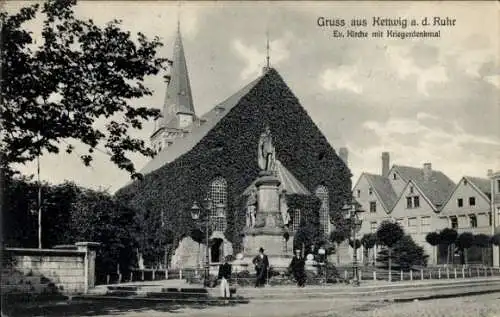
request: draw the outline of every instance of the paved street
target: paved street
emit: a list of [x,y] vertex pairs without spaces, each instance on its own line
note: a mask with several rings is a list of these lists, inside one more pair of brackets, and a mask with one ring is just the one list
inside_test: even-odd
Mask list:
[[365,317],[403,317],[407,316],[416,317],[443,317],[447,316],[460,317],[500,317],[500,292],[491,294],[475,296],[402,303],[376,302],[367,300],[357,301],[350,299],[258,300],[248,303],[242,303],[225,306],[196,304],[189,307],[162,302],[112,301],[77,302],[70,305],[62,304],[29,309],[25,308],[7,316],[90,316],[109,317],[118,315],[128,317],[136,316],[140,317],[173,316],[180,317],[195,316],[208,317],[231,316],[265,317],[278,316],[297,317],[301,316],[322,317],[338,317],[342,316]]

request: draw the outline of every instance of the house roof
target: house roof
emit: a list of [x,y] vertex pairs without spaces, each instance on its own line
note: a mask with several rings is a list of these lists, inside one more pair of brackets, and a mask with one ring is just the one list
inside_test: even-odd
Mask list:
[[208,132],[214,128],[219,121],[234,107],[235,107],[242,98],[246,95],[259,83],[263,76],[260,76],[248,84],[228,98],[214,107],[199,119],[195,120],[191,126],[186,128],[191,131],[182,138],[174,140],[172,144],[165,148],[146,164],[140,172],[145,175],[154,171],[175,160],[190,150],[199,143]]
[[450,178],[440,171],[432,170],[429,180],[424,178],[424,172],[423,168],[419,168],[397,165],[392,166],[405,181],[413,181],[434,206],[438,208],[443,206],[446,202],[454,190],[456,185]]
[[[308,195],[312,195],[309,191],[283,164],[278,160],[276,160],[276,168],[277,176],[280,181],[280,190],[286,190],[286,194],[293,194]],[[245,196],[249,195],[257,180],[254,180],[251,185],[246,188],[242,195]]]
[[491,182],[489,179],[476,177],[466,176],[464,178],[474,185],[483,193],[490,199],[491,199]]
[[378,175],[374,174],[364,173],[368,180],[371,185],[378,195],[382,203],[387,211],[390,212],[397,200],[397,196],[388,178]]

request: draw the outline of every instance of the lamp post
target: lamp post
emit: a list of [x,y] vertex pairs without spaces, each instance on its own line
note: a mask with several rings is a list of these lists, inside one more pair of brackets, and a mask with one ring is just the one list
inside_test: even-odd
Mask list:
[[[196,201],[191,208],[191,215],[193,220],[197,221],[199,220],[204,222],[205,232],[205,238],[206,246],[205,255],[204,278],[204,285],[208,287],[209,279],[209,271],[210,265],[209,260],[210,262],[209,255],[209,230],[211,226],[210,212],[211,206],[211,202],[210,198],[207,198],[201,208]],[[203,209],[203,214],[206,216],[200,218],[201,209]]]
[[361,225],[363,221],[359,218],[358,213],[364,212],[360,207],[359,203],[354,200],[349,203],[346,203],[342,209],[347,214],[345,218],[349,221],[350,231],[353,243],[353,261],[352,265],[353,273],[353,286],[359,286],[359,268],[357,259],[356,236],[356,232]]
[[322,246],[318,251],[318,257],[320,268],[322,269],[323,273],[324,284],[326,285],[327,281],[326,270],[326,251]]

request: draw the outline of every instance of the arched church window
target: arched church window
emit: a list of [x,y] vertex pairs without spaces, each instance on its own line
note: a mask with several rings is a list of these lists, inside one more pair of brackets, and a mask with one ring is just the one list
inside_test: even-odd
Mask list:
[[210,187],[210,193],[209,191],[211,201],[210,212],[211,221],[214,227],[214,230],[224,232],[226,228],[226,220],[227,198],[227,183],[225,179],[221,177],[217,177],[211,182]]
[[322,234],[324,235],[328,235],[330,230],[330,226],[329,203],[329,197],[328,190],[325,186],[321,185],[316,189],[315,193],[316,197],[320,199],[321,203],[321,206],[319,211],[320,221],[320,229]]
[[299,209],[295,209],[293,212],[292,223],[292,229],[293,231],[297,231],[299,229],[301,217],[301,214]]

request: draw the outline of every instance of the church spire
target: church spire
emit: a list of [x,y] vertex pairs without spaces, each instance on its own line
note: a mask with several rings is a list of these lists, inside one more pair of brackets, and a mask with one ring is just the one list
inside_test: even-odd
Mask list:
[[163,117],[163,122],[162,126],[168,128],[169,122],[173,120],[178,114],[194,115],[195,113],[189,77],[180,28],[180,19],[178,19],[177,25],[177,29],[170,71],[170,80],[168,84],[162,113]]

